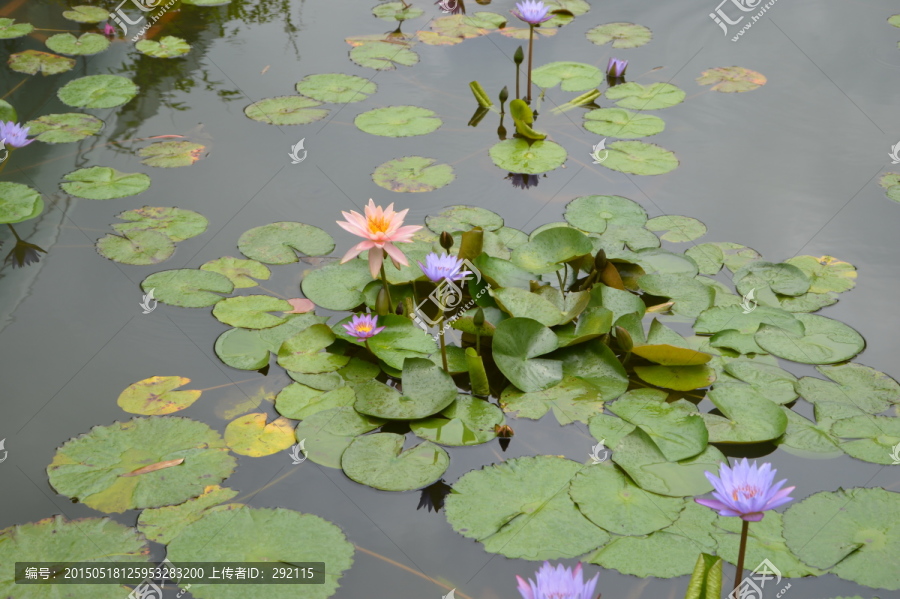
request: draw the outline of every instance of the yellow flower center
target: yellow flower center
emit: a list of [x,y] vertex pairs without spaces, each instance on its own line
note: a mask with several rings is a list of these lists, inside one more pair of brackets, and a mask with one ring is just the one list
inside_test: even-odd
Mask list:
[[366,221],[370,232],[374,234],[385,233],[387,232],[391,224],[389,219],[387,219],[383,216],[373,216]]
[[358,332],[369,332],[373,330],[373,328],[371,324],[365,323],[361,323],[356,326],[357,333]]
[[759,488],[747,485],[743,485],[745,486],[737,487],[733,492],[733,498],[736,502],[739,498],[738,495],[740,494],[747,498],[752,498],[759,494],[760,490]]

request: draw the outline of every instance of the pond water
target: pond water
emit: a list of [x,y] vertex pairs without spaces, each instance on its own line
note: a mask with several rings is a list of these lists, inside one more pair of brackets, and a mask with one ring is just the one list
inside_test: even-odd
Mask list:
[[[533,126],[568,151],[566,165],[539,176],[537,187],[517,188],[487,154],[497,140],[498,114],[488,113],[476,128],[467,125],[477,106],[468,82],[480,81],[495,104],[501,86],[514,87],[513,52],[526,42],[492,32],[451,46],[416,44],[419,63],[382,72],[351,63],[346,37],[388,33],[395,25],[372,16],[372,3],[355,0],[234,0],[223,6],[173,5],[148,36],[177,35],[192,46],[184,57],[167,59],[140,54],[131,40],[139,25],[96,56],[77,57],[74,69],[58,75],[28,75],[0,67],[0,97],[16,108],[21,123],[49,114],[84,112],[105,121],[103,131],[71,144],[33,143],[14,152],[0,179],[33,187],[45,198],[41,216],[14,226],[18,235],[48,251],[23,269],[0,265],[0,345],[3,349],[0,430],[9,457],[0,464],[0,529],[61,514],[69,519],[102,517],[102,513],[55,492],[45,471],[61,444],[92,429],[131,418],[115,404],[123,388],[151,376],[184,376],[204,398],[176,415],[204,422],[221,432],[248,399],[270,398],[257,410],[276,416],[270,399],[292,380],[274,363],[267,375],[227,367],[213,349],[226,326],[210,316],[210,310],[165,305],[143,315],[141,281],[158,270],[192,269],[221,256],[241,257],[236,245],[243,231],[273,222],[298,221],[319,227],[336,239],[335,257],[359,241],[336,225],[342,211],[361,211],[367,199],[409,210],[405,223],[418,224],[450,205],[467,204],[491,210],[522,232],[562,219],[567,203],[583,195],[619,195],[639,203],[650,216],[683,215],[702,220],[709,232],[697,241],[662,244],[674,252],[708,241],[729,241],[752,247],[773,263],[800,255],[833,256],[857,267],[857,286],[817,313],[848,324],[865,338],[865,350],[852,360],[897,378],[900,319],[895,306],[900,209],[878,182],[892,167],[888,153],[900,137],[895,114],[900,98],[900,30],[887,24],[897,5],[887,1],[779,1],[734,43],[710,17],[716,2],[607,0],[535,44],[534,65],[573,60],[604,69],[610,56],[628,59],[627,80],[647,85],[666,81],[686,91],[684,102],[652,113],[665,119],[665,130],[648,140],[675,153],[680,165],[668,173],[642,177],[593,164],[591,148],[603,138],[583,128],[584,107],[553,115],[550,110],[579,94],[548,88]],[[531,577],[541,562],[506,558],[453,531],[444,512],[423,508],[418,491],[390,492],[369,488],[311,460],[293,466],[286,450],[264,457],[237,456],[237,468],[224,484],[238,491],[235,502],[314,514],[339,526],[356,549],[353,566],[343,574],[335,597],[440,597],[455,587],[456,597],[515,598],[515,576]],[[134,266],[105,259],[93,247],[121,212],[146,206],[174,206],[199,212],[210,221],[205,233],[179,242],[172,258],[153,266]],[[469,471],[522,456],[559,455],[583,464],[596,441],[583,421],[562,426],[549,414],[539,420],[506,416],[516,435],[504,452],[496,440],[470,447],[449,447],[450,465],[441,480],[451,485]],[[719,446],[726,456],[766,457],[794,487],[794,503],[818,492],[867,486],[900,493],[900,467],[867,462],[844,455],[827,459],[800,457],[768,444]],[[294,95],[296,82],[315,73],[346,73],[373,80],[378,92],[358,103],[330,104],[328,117],[306,125],[269,125],[246,118],[244,107],[265,98]],[[0,59],[30,49],[48,51],[43,42],[51,34],[80,28],[60,13],[80,3],[6,0],[0,16],[36,26],[28,36],[0,41]],[[428,193],[396,193],[373,184],[372,173],[381,163],[405,156],[425,156],[454,167],[454,182]],[[65,174],[94,165],[151,175],[151,188],[138,195],[101,202],[60,192]],[[353,119],[369,109],[399,105],[422,106],[444,121],[438,132],[419,137],[380,137],[358,130]],[[140,87],[134,100],[110,109],[68,108],[56,94],[69,80],[100,74],[123,75]],[[638,578],[585,562],[586,575],[600,574],[597,590],[606,598],[681,598],[688,578]],[[828,574],[791,580],[790,598],[898,597],[897,590],[873,589]],[[138,150],[168,134],[204,145],[195,163],[182,169],[142,165]],[[694,81],[707,68],[741,66],[766,75],[766,85],[744,93],[718,93]],[[639,48],[617,49],[588,42],[586,31],[611,21],[637,23],[652,29],[653,39]],[[257,292],[294,299],[304,273],[320,264],[312,260],[276,268]],[[402,23],[403,33],[427,30],[441,9],[417,0],[425,15]],[[512,1],[466,2],[467,10],[508,14]],[[781,361],[796,376],[819,376],[813,366]],[[294,165],[288,153],[302,138],[307,158]],[[4,256],[16,242],[6,226],[0,232]],[[139,509],[110,516],[134,527]],[[689,320],[661,319],[687,336]],[[812,418],[812,406],[800,400],[794,411]],[[151,544],[154,561],[166,555],[163,545]],[[723,269],[715,278],[730,286],[732,274]],[[735,566],[722,570],[729,590]],[[702,413],[715,408],[707,398],[698,405]]]

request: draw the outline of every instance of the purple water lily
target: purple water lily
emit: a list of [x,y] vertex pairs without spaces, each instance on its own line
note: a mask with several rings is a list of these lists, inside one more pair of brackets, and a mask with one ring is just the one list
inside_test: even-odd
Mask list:
[[583,581],[582,566],[580,562],[574,569],[564,568],[561,563],[554,568],[546,560],[543,565],[536,573],[536,582],[529,579],[527,581],[517,575],[518,590],[523,599],[592,599],[599,575],[599,573],[587,582]]
[[365,314],[363,315],[354,315],[350,323],[346,323],[342,326],[347,330],[348,334],[360,340],[366,340],[381,332],[385,326],[377,327],[377,315]]
[[26,139],[30,128],[21,126],[14,122],[10,121],[8,122],[0,122],[0,137],[6,145],[15,148],[20,148],[26,146],[34,141],[34,139]]
[[696,502],[717,511],[722,516],[739,516],[743,521],[754,522],[762,520],[764,512],[790,502],[793,498],[788,496],[796,487],[782,488],[786,479],[772,485],[776,472],[768,462],[759,467],[755,460],[751,466],[745,458],[731,468],[725,463],[720,465],[720,477],[716,476],[707,471],[705,475],[715,489],[712,499],[695,498]]
[[510,12],[521,20],[533,26],[547,21],[551,19],[553,15],[549,15],[549,8],[540,0],[524,0],[516,4],[516,8]]
[[622,60],[610,57],[606,72],[608,78],[619,78],[624,77],[628,62],[627,60]]
[[425,264],[417,262],[428,279],[436,283],[446,279],[453,281],[461,281],[473,272],[462,270],[464,261],[446,253],[439,255],[433,252],[427,255]]

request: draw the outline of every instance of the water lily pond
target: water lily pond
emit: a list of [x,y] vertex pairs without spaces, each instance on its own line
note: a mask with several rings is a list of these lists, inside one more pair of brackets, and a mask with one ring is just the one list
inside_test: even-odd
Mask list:
[[[0,596],[17,599],[426,597],[458,599],[721,599],[734,591],[759,599],[884,599],[900,596],[900,320],[896,308],[900,215],[900,14],[891,2],[648,2],[567,0],[172,0],[8,0],[0,6],[0,408]],[[315,573],[315,583],[245,584],[164,575],[73,584],[41,579],[40,566],[147,567],[164,563],[260,564]]]

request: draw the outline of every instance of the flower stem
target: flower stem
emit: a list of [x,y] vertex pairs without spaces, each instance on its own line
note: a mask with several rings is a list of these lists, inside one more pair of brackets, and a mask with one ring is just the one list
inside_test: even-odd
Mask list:
[[21,239],[11,224],[7,223],[7,225],[10,229],[15,237],[17,241],[21,241]]
[[516,66],[517,69],[516,74],[516,99],[520,99],[520,84],[519,86],[520,78],[520,66],[518,63]]
[[447,356],[446,352],[445,337],[444,318],[443,315],[438,324],[441,328],[439,333],[440,337],[440,346],[442,358],[443,367],[445,372],[449,374],[449,370]]
[[394,314],[394,310],[390,292],[383,261],[381,267],[381,276],[383,287],[385,290],[388,302],[389,312],[390,314]]
[[[749,526],[749,521],[744,520],[742,527],[739,550],[739,554],[736,569],[734,591],[737,591],[742,580],[743,574],[746,548]],[[734,593],[736,597],[738,595]]]
[[528,65],[527,88],[527,97],[526,102],[530,104],[531,102],[531,97],[532,65],[533,51],[534,29],[534,25],[530,25],[529,49],[528,54]]

